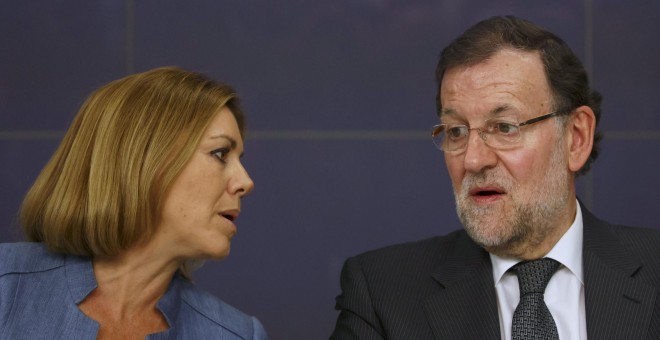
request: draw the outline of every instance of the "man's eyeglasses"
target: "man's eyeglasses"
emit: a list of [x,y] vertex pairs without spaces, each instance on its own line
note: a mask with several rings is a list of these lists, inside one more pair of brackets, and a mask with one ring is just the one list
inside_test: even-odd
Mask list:
[[550,118],[559,115],[559,112],[552,112],[519,123],[515,118],[509,117],[497,117],[489,119],[485,121],[483,127],[477,128],[470,128],[469,126],[461,124],[439,124],[432,127],[432,139],[434,144],[442,151],[449,152],[464,151],[468,143],[470,130],[477,130],[480,137],[488,146],[497,149],[504,149],[518,146],[521,140],[521,127],[539,122]]

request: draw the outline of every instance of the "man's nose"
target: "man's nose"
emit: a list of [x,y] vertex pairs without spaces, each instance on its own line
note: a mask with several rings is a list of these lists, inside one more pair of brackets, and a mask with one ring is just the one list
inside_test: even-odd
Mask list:
[[472,128],[468,136],[468,141],[466,147],[464,161],[464,167],[467,172],[477,173],[482,171],[484,169],[494,167],[497,163],[497,155],[491,147],[486,144],[487,135],[486,137],[479,128]]

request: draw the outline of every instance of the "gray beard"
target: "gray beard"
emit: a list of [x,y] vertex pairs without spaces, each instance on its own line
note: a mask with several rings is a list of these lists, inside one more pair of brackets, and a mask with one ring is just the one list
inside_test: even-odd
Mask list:
[[[551,156],[551,167],[541,181],[527,199],[515,196],[513,190],[517,186],[510,177],[497,174],[498,170],[491,169],[475,174],[467,174],[462,183],[462,191],[455,194],[457,213],[468,235],[478,244],[488,251],[497,255],[508,256],[515,256],[511,251],[525,247],[533,247],[540,244],[555,227],[568,205],[569,195],[569,175],[566,164],[557,145]],[[504,204],[493,207],[478,207],[472,206],[468,192],[473,186],[486,183],[496,184],[504,189],[511,198],[513,206],[508,216],[503,212]]]

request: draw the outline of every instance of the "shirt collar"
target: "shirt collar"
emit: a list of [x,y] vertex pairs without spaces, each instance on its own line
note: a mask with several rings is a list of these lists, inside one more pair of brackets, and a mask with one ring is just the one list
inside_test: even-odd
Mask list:
[[65,274],[67,278],[69,290],[74,301],[77,304],[81,303],[93,290],[97,288],[97,284],[94,273],[91,259],[87,257],[76,256],[70,255],[65,256]]
[[162,313],[165,317],[172,330],[176,323],[181,306],[181,286],[183,279],[177,271],[174,276],[166,292],[157,303],[157,307]]
[[[581,209],[578,201],[576,204],[576,216],[571,226],[545,257],[551,258],[559,262],[571,271],[578,279],[582,283],[584,283],[583,279],[582,260],[583,230],[583,223]],[[489,253],[492,265],[494,282],[497,285],[508,270],[520,261],[519,259],[502,257]]]

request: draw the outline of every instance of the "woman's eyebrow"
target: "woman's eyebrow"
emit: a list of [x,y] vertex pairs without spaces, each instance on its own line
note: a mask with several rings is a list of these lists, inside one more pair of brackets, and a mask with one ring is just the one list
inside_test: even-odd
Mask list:
[[221,139],[219,138],[225,139],[230,142],[230,145],[231,149],[235,149],[237,147],[237,143],[235,139],[227,135],[223,134],[218,134],[220,135],[215,135],[208,137],[211,139]]

